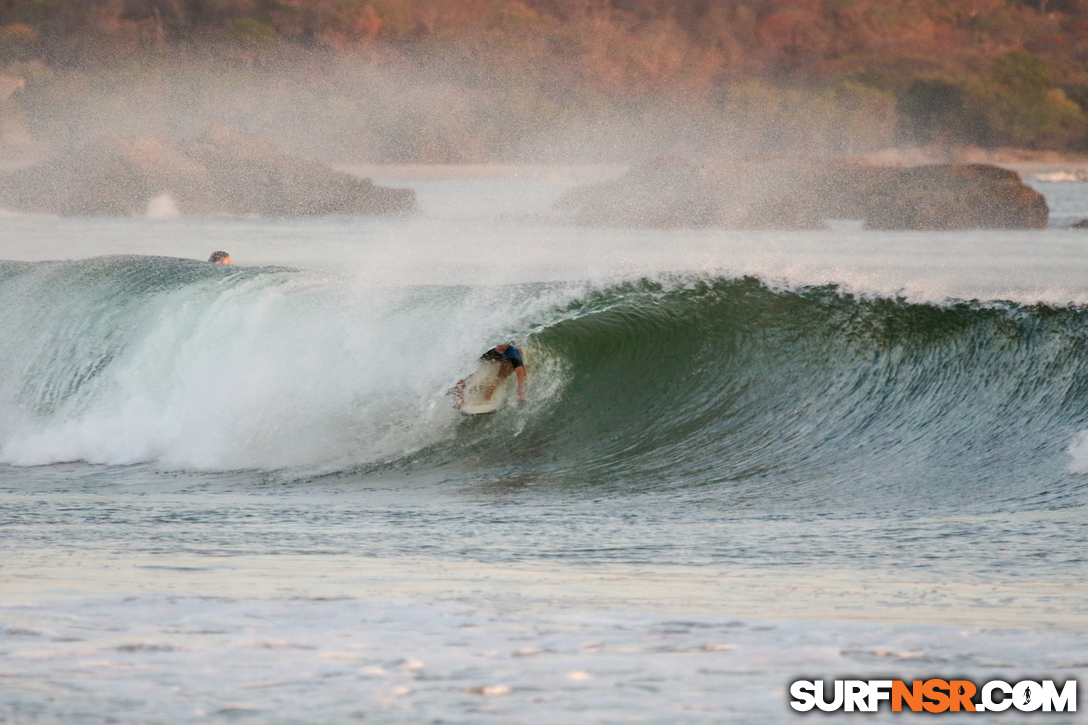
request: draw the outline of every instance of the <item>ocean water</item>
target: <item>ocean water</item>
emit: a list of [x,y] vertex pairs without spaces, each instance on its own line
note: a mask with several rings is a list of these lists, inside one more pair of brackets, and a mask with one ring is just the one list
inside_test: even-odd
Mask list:
[[[820,232],[580,229],[551,207],[565,191],[612,170],[498,168],[461,176],[404,172],[377,182],[416,189],[422,212],[407,218],[242,219],[177,217],[161,198],[142,219],[76,219],[0,215],[0,669],[0,723],[423,723],[783,723],[804,720],[787,705],[792,680],[857,678],[1084,679],[1088,660],[1088,232],[1062,228],[1088,214],[1088,184],[1033,182],[1051,201],[1053,227],[1044,231],[870,232],[845,219]],[[445,393],[488,347],[510,339],[524,349],[529,369],[529,401],[482,418],[463,418]],[[1084,714],[1007,713],[1001,721],[1084,723]],[[231,268],[202,262],[216,248],[232,253]]]

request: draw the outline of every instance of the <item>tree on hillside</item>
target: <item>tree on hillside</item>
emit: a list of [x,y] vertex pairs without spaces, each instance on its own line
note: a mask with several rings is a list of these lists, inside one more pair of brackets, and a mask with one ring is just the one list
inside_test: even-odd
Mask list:
[[1026,51],[1013,50],[994,58],[988,83],[981,94],[987,102],[985,110],[994,138],[998,143],[1034,146],[1059,145],[1082,142],[1088,127],[1088,116],[1057,87],[1045,60]]

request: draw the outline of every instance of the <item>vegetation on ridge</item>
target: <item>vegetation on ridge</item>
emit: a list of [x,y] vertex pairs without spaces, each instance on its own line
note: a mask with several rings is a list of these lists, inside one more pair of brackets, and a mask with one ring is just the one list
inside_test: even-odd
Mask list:
[[6,95],[0,82],[0,151],[31,138],[56,146],[105,130],[183,135],[216,120],[319,157],[382,161],[467,161],[621,157],[637,147],[726,153],[786,149],[823,153],[862,153],[898,145],[1011,147],[1088,151],[1088,0],[0,0],[0,66],[26,86]]

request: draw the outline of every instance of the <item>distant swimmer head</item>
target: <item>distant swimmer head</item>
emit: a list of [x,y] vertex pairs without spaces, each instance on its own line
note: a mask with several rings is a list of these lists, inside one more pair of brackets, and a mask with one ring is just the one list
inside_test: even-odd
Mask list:
[[212,263],[231,265],[232,262],[229,253],[222,251],[214,251],[211,255],[208,261]]

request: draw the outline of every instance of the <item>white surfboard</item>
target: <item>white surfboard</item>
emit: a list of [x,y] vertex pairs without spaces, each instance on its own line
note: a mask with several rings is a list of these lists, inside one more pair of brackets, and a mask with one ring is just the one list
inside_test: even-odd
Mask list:
[[460,412],[465,415],[481,415],[495,412],[503,406],[510,391],[511,381],[516,377],[512,374],[500,382],[499,375],[501,363],[497,361],[482,361],[477,368],[466,380],[461,396]]

